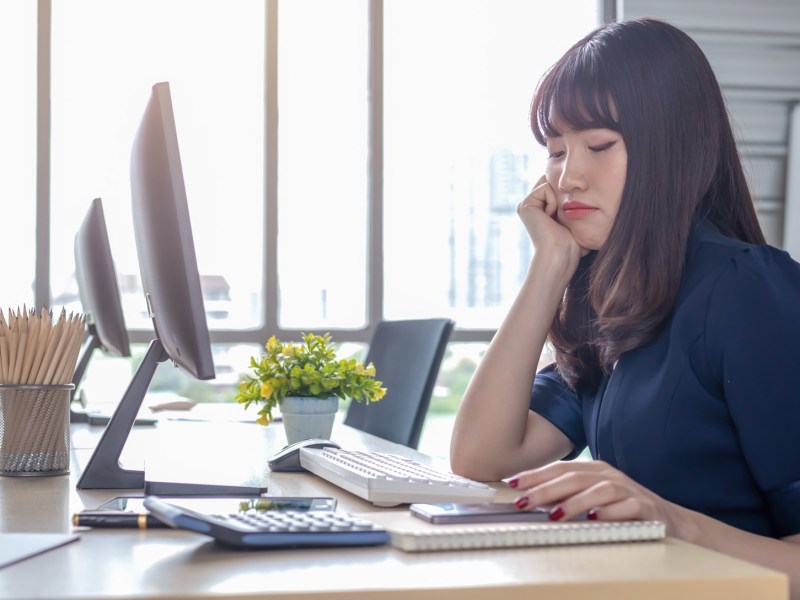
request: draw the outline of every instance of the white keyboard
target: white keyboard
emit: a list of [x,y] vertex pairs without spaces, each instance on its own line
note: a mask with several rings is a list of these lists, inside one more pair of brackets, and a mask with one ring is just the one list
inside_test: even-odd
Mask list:
[[394,506],[405,503],[455,502],[470,503],[489,502],[497,491],[490,486],[448,472],[436,470],[409,458],[389,453],[354,451],[330,448],[317,449],[301,448],[300,461],[302,467],[328,481],[378,506]]

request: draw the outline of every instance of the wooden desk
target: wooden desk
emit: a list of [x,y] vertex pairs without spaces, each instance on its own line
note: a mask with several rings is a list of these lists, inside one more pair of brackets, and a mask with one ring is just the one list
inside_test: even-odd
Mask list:
[[[171,530],[83,530],[79,541],[0,569],[0,598],[31,599],[169,598],[175,600],[227,598],[349,599],[464,598],[579,600],[611,598],[765,600],[788,598],[788,581],[784,575],[676,540],[646,543],[425,553],[405,553],[388,546],[370,548],[239,552],[219,548],[205,536]],[[71,532],[71,515],[84,507],[94,508],[123,490],[76,491],[75,483],[100,430],[77,424],[73,428],[73,456],[70,476],[31,478],[0,477],[0,532]],[[168,448],[173,455],[187,457],[217,454],[217,464],[241,464],[248,455],[258,463],[286,443],[280,424],[264,428],[247,424],[207,424],[170,422],[147,430],[136,427],[128,445]],[[312,475],[263,471],[258,472],[274,495],[330,495],[339,498],[339,509],[355,512],[382,510]],[[345,447],[398,452],[429,463],[428,457],[337,423],[332,437]],[[511,500],[512,490],[501,489],[497,500]],[[201,440],[197,447],[181,438]]]

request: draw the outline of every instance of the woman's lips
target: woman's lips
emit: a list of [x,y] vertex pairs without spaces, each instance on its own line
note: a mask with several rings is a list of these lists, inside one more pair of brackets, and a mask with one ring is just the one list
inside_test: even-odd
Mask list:
[[598,209],[576,201],[568,201],[563,204],[562,209],[563,214],[566,219],[580,219],[590,215]]

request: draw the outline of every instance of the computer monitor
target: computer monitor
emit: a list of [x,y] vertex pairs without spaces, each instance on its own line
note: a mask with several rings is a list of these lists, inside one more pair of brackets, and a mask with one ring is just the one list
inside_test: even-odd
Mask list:
[[[129,341],[121,303],[116,271],[112,257],[102,202],[101,198],[94,198],[74,238],[74,248],[75,270],[80,301],[86,321],[87,333],[73,377],[73,399],[79,388],[87,367],[95,350],[99,349],[112,357],[131,357]],[[87,422],[87,414],[71,410],[71,422]]]
[[155,333],[144,358],[104,432],[78,483],[80,489],[105,489],[144,488],[147,494],[260,494],[267,490],[262,487],[194,484],[145,481],[144,471],[122,469],[119,463],[121,453],[158,363],[169,360],[192,377],[202,380],[214,379],[215,374],[185,189],[169,84],[163,81],[154,85],[133,144],[131,159],[131,185],[134,234],[147,309],[154,326]]

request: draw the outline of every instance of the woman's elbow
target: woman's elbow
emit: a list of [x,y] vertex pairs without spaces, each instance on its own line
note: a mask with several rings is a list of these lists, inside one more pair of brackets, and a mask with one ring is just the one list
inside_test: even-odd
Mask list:
[[472,480],[485,482],[490,481],[499,481],[502,477],[492,466],[485,463],[485,458],[480,456],[471,456],[464,452],[457,452],[451,452],[450,461],[451,469],[453,473]]

